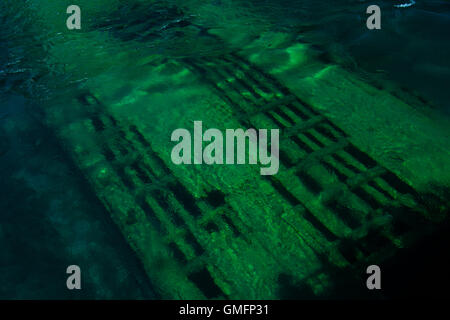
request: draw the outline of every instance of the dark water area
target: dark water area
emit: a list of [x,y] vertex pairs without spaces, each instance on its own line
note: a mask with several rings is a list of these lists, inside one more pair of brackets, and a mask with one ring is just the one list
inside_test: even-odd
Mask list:
[[[101,203],[86,185],[86,181],[54,135],[42,122],[37,104],[54,95],[65,95],[53,86],[64,78],[58,66],[45,65],[49,47],[56,34],[39,31],[39,23],[34,23],[36,18],[15,1],[4,1],[0,8],[0,138],[0,299],[153,299],[158,298],[140,262]],[[417,0],[415,5],[407,8],[394,8],[398,1],[331,1],[251,0],[245,5],[268,19],[275,30],[297,34],[299,42],[312,43],[329,54],[334,61],[370,79],[397,83],[401,88],[418,96],[437,112],[450,115],[450,1]],[[409,293],[415,297],[427,287],[428,283],[421,283],[416,291],[408,287],[408,277],[434,270],[425,261],[438,261],[444,247],[437,247],[422,257],[423,247],[407,254],[419,258],[418,269],[403,278],[403,289],[388,288],[385,297],[399,297]],[[88,277],[81,293],[70,292],[65,288],[66,266],[77,263]],[[365,10],[370,3],[380,5],[382,12],[382,30],[371,31],[365,28],[367,16]],[[168,32],[149,40],[164,50],[163,41],[172,41],[177,32]],[[447,230],[429,239],[428,246],[448,241]],[[398,266],[387,263],[388,277],[394,278],[401,274],[403,265]],[[107,15],[88,24],[101,27]],[[160,30],[162,22],[155,19],[155,29]],[[214,1],[219,11],[223,1]],[[28,1],[24,1],[25,7],[34,6]],[[436,275],[431,281],[440,281]],[[178,19],[177,12],[172,19]]]
[[[90,189],[86,189],[86,181],[64,150],[52,131],[42,123],[35,100],[46,96],[49,90],[34,84],[47,67],[42,65],[43,44],[33,33],[33,17],[17,9],[17,4],[3,2],[0,6],[2,26],[0,33],[0,216],[0,299],[152,299],[156,297],[141,264],[131,249],[124,241],[119,229],[112,223],[108,213]],[[84,279],[81,291],[71,291],[66,289],[66,267],[74,264],[79,265]],[[29,59],[32,53],[37,53],[34,60]]]
[[[24,107],[25,99],[18,96],[3,96],[2,107],[9,109],[8,120],[0,122],[2,126],[0,133],[1,172],[0,187],[2,191],[0,197],[0,241],[1,245],[0,266],[0,299],[147,299],[156,298],[137,258],[123,240],[123,236],[111,221],[108,213],[89,190],[79,171],[65,154],[52,132],[27,115]],[[75,292],[66,289],[66,267],[73,264],[79,265],[86,280],[81,291]]]

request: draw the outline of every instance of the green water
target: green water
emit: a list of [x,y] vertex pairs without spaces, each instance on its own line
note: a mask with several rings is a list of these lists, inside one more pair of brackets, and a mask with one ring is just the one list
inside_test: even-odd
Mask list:
[[[364,291],[356,279],[365,276],[361,268],[346,273],[348,257],[333,257],[336,243],[352,252],[357,225],[369,211],[375,223],[381,225],[406,214],[404,203],[434,221],[439,228],[448,210],[448,157],[432,146],[424,150],[425,141],[434,141],[444,149],[450,139],[445,126],[450,108],[448,91],[450,6],[447,1],[418,1],[412,8],[394,9],[395,1],[378,1],[382,11],[382,30],[370,31],[365,27],[367,1],[118,1],[77,1],[82,11],[82,30],[69,31],[66,27],[66,9],[73,1],[41,1],[1,1],[0,14],[3,27],[0,33],[0,161],[1,165],[0,232],[0,299],[142,299],[169,298],[197,298],[199,291],[188,286],[173,290],[180,259],[194,260],[206,249],[207,272],[187,272],[205,297],[275,298],[358,297]],[[286,90],[301,96],[350,135],[355,144],[371,157],[361,160],[360,151],[353,151],[353,166],[379,161],[387,171],[383,179],[395,202],[364,204],[348,191],[341,191],[339,173],[360,169],[349,166],[332,172],[313,163],[306,172],[281,171],[274,180],[260,178],[252,166],[174,167],[170,162],[170,132],[181,127],[192,129],[193,120],[203,120],[205,127],[223,129],[255,124],[271,129],[267,115],[246,116],[244,111],[255,104],[255,95],[265,102],[287,97]],[[131,215],[129,201],[143,201],[132,190],[141,172],[130,174],[129,198],[117,193],[114,165],[95,172],[96,155],[78,151],[93,140],[117,158],[121,146],[143,161],[161,161],[166,166],[155,166],[180,182],[169,187],[161,181],[151,210],[143,211],[151,222],[168,215],[169,233],[148,233],[141,214]],[[400,105],[397,100],[381,100],[379,110],[393,110],[392,115],[354,110],[350,113],[328,107],[335,101],[356,101],[376,106],[377,101],[352,93],[360,84],[361,80],[406,102]],[[233,209],[237,218],[230,223],[225,217],[204,226],[208,233],[193,233],[194,240],[173,242],[182,252],[180,258],[163,244],[172,232],[183,234],[199,227],[183,210],[191,213],[199,210],[202,217]],[[72,263],[80,266],[83,273],[83,291],[68,291],[65,286],[65,268]],[[296,211],[303,206],[332,233],[327,239],[313,223],[297,220]],[[395,256],[402,266],[415,251],[401,252],[385,262],[391,276],[397,273]],[[238,95],[222,80],[228,78],[233,85],[248,86],[246,80],[268,85],[269,90],[247,88]],[[103,134],[76,121],[87,114],[107,125]],[[149,156],[140,139],[128,132],[123,142],[119,128],[126,128],[132,123],[148,142]],[[374,298],[400,296],[408,290],[393,286],[386,295],[368,295]],[[403,245],[395,230],[381,230],[400,249]],[[360,253],[378,249],[378,242],[369,242]],[[99,101],[82,105],[87,91]],[[300,152],[288,155],[294,163],[304,158]],[[116,128],[104,118],[109,114],[120,123]],[[324,191],[314,181],[319,176],[321,184],[335,186]],[[408,132],[417,132],[417,142],[408,141]],[[349,92],[332,89],[341,82]],[[330,213],[323,201],[345,218]],[[371,226],[357,231],[366,236]],[[237,286],[232,279],[245,279]],[[415,112],[402,113],[408,106]],[[327,159],[332,166],[340,161]]]

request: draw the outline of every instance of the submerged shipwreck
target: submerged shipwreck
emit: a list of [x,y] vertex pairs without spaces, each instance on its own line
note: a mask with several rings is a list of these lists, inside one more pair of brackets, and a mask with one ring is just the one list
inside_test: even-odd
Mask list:
[[[249,21],[247,35],[245,27],[211,15],[209,4],[185,5],[181,8],[150,5],[141,0],[137,6],[110,10],[108,19],[90,24],[79,31],[60,30],[64,35],[55,37],[48,56],[51,65],[64,70],[60,78],[43,77],[40,82],[65,92],[42,103],[40,109],[43,121],[52,129],[85,178],[92,191],[101,201],[142,263],[150,280],[163,299],[279,299],[291,292],[293,296],[325,297],[348,279],[361,277],[368,265],[382,263],[403,249],[414,245],[448,219],[450,175],[450,128],[448,120],[429,113],[426,101],[397,88],[386,90],[330,60],[316,45],[300,41],[298,36],[268,27],[262,19]],[[263,128],[280,130],[279,171],[273,175],[260,175],[259,168],[251,165],[217,166],[200,165],[192,166],[175,165],[171,160],[171,133],[177,128],[190,128],[197,119],[209,128]],[[38,13],[51,29],[57,19],[42,8]],[[236,8],[229,19],[245,17],[245,8]],[[86,6],[82,19],[98,12]],[[215,19],[213,28],[206,22]]]

